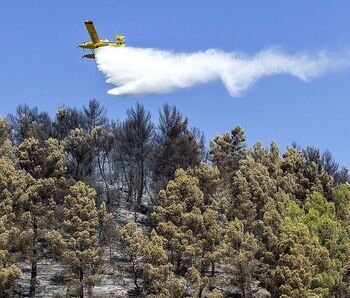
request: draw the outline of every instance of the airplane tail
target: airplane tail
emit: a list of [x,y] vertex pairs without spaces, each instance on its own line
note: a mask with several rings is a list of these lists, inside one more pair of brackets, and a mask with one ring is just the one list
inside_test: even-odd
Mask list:
[[93,23],[91,20],[85,20],[84,22],[87,30],[90,36],[92,42],[95,44],[100,42],[100,40],[97,33]]

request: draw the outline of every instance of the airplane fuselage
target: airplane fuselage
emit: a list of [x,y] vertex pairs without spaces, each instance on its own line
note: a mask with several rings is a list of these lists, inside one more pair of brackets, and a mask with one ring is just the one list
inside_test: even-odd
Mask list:
[[120,35],[116,35],[116,41],[111,41],[106,39],[100,40],[94,26],[92,21],[91,20],[88,20],[84,21],[85,25],[91,39],[91,41],[85,42],[80,44],[79,47],[85,49],[89,49],[93,53],[84,55],[83,58],[88,58],[95,59],[94,50],[101,47],[111,46],[114,47],[125,47],[125,36]]
[[116,47],[125,47],[125,45],[124,43],[120,43],[109,41],[101,41],[97,43],[87,42],[85,42],[79,45],[80,48],[87,49],[95,49],[101,47],[109,46]]

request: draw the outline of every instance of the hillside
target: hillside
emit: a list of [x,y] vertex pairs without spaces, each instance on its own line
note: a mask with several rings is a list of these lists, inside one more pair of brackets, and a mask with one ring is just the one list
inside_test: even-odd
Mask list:
[[238,126],[212,140],[206,149],[203,134],[199,129],[190,127],[189,121],[176,107],[164,106],[160,113],[158,126],[154,125],[148,112],[140,104],[128,111],[126,120],[108,119],[106,110],[95,99],[81,110],[64,107],[59,108],[54,118],[36,108],[20,105],[15,114],[0,119],[0,297],[206,297],[210,298],[231,297],[321,297],[350,297],[350,291],[350,178],[347,168],[339,166],[329,151],[322,152],[312,145],[302,149],[295,143],[282,152],[274,142],[267,148],[258,143],[248,148],[244,129]]

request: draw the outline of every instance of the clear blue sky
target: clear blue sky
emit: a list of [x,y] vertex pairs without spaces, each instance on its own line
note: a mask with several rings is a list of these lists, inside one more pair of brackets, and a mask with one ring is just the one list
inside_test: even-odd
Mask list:
[[105,83],[102,74],[97,71],[94,61],[81,59],[82,51],[76,47],[81,41],[89,40],[83,24],[84,19],[93,19],[101,37],[112,38],[114,33],[126,34],[128,44],[139,47],[152,47],[182,51],[192,51],[218,48],[227,51],[241,51],[252,54],[266,47],[277,46],[290,53],[301,51],[334,50],[350,48],[350,1],[313,1],[237,1],[227,0],[213,1],[185,0],[167,1],[161,0],[143,1],[129,0],[85,1],[0,0],[0,25],[1,31],[0,114],[5,115],[10,112],[14,112],[17,105],[25,103],[54,114],[57,108],[62,105],[81,107],[87,103],[89,99],[96,98],[108,109],[110,117],[123,119],[127,109],[140,100],[156,119],[158,109],[165,103],[176,105],[190,120],[191,124],[203,130],[207,140],[239,124],[246,130],[249,144],[260,141],[267,146],[274,139],[283,150],[294,141],[303,146],[310,144],[317,146],[324,150],[328,148],[339,162],[350,167],[350,135],[349,131],[350,89],[350,71],[328,75],[306,84],[290,76],[280,76],[265,79],[259,82],[241,98],[231,98],[221,82],[198,86],[167,95],[152,95],[141,98],[109,96],[106,91],[111,87]]

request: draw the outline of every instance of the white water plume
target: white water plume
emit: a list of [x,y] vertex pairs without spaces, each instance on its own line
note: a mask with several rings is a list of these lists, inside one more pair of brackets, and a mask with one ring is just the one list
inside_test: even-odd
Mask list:
[[231,96],[237,97],[261,78],[279,74],[289,74],[295,76],[301,80],[306,81],[332,71],[337,71],[349,65],[349,54],[338,54],[323,52],[315,54],[302,53],[293,55],[289,55],[273,49],[262,51],[253,56],[249,56],[234,52],[225,52],[218,50],[208,50],[203,52],[185,53],[178,53],[156,49],[127,47],[123,48],[104,47],[96,50],[95,54],[98,68],[106,78],[106,82],[117,86],[107,92],[113,95],[141,95],[155,93],[165,93],[199,84],[221,79]]

